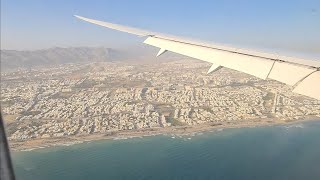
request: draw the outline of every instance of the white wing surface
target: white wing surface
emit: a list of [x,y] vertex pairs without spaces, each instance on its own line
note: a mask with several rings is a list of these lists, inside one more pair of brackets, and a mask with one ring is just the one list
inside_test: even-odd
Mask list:
[[223,46],[215,44],[210,44],[199,41],[190,40],[183,38],[144,30],[106,22],[86,18],[79,16],[75,16],[78,18],[88,22],[116,30],[144,37],[146,38],[144,43],[150,45],[160,48],[160,50],[157,56],[159,56],[167,51],[169,51],[184,55],[212,63],[212,67],[209,69],[208,73],[212,72],[221,67],[225,67],[246,73],[262,79],[273,79],[292,86],[294,87],[293,93],[294,92],[320,100],[320,61],[301,59],[273,54],[265,53],[242,49]]

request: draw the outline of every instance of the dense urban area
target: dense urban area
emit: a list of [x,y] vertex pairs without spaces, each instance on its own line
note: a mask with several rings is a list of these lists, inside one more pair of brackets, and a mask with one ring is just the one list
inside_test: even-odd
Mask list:
[[1,74],[1,107],[10,141],[27,141],[31,139],[54,138],[60,137],[85,135],[99,133],[111,134],[121,131],[129,131],[146,130],[154,128],[165,128],[177,126],[186,126],[230,124],[238,122],[258,122],[266,119],[271,123],[276,120],[289,121],[303,119],[310,116],[320,116],[320,101],[290,92],[293,88],[272,80],[262,80],[246,74],[224,68],[210,74],[206,73],[211,64],[193,60],[177,60],[177,61],[148,64],[136,64],[120,62],[102,62],[96,63],[70,64],[32,69],[25,69]]

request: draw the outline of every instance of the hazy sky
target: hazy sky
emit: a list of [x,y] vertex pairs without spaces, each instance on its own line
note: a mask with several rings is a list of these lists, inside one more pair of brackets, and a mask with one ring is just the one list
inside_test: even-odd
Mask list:
[[320,52],[320,0],[314,0],[245,0],[192,0],[163,0],[159,1],[145,0],[85,0],[54,0],[50,1],[38,0],[1,0],[1,49],[39,49],[57,46],[65,47],[74,46],[92,46],[121,47],[136,44],[143,40],[128,34],[117,32],[81,21],[73,17],[74,14],[96,19],[153,30],[166,33],[221,43],[270,48],[279,48],[306,51]]

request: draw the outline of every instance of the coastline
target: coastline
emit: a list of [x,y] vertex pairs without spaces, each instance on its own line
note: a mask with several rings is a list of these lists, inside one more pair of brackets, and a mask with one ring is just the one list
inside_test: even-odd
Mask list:
[[212,131],[220,131],[224,129],[244,128],[257,127],[270,126],[283,125],[287,125],[306,122],[311,121],[320,121],[320,118],[317,116],[306,116],[302,119],[292,120],[279,120],[275,118],[247,120],[242,120],[235,122],[223,122],[218,124],[214,123],[205,123],[200,125],[188,126],[179,126],[155,128],[136,130],[132,130],[120,131],[113,133],[99,133],[83,135],[71,136],[56,138],[49,138],[33,139],[25,141],[9,141],[10,148],[12,152],[27,151],[31,151],[39,149],[54,147],[59,146],[68,146],[88,142],[99,140],[116,140],[132,138],[162,135],[183,136],[192,136],[197,133],[200,133]]

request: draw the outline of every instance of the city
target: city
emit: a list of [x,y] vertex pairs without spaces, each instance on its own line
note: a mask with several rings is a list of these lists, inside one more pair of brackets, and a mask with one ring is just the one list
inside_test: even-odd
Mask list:
[[320,101],[319,101],[290,92],[293,88],[272,80],[265,81],[243,73],[224,68],[210,74],[205,73],[210,65],[196,60],[183,59],[167,62],[148,64],[137,64],[121,62],[106,62],[75,64],[68,64],[36,69],[22,69],[18,71],[2,74],[1,103],[4,118],[7,125],[8,137],[13,146],[17,143],[38,139],[44,139],[70,137],[80,137],[97,134],[115,135],[119,132],[143,131],[171,128],[205,126],[220,127],[227,127],[235,125],[248,124],[254,125],[260,123],[264,124],[283,123],[311,118],[320,117]]

